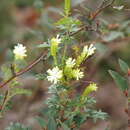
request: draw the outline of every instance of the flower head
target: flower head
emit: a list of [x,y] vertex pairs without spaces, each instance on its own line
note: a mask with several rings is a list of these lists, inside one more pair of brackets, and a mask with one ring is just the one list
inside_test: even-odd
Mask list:
[[92,55],[92,53],[93,55],[96,49],[93,45],[92,43],[88,48],[88,45],[84,46],[83,51],[84,54],[87,54],[87,57]]
[[98,88],[96,84],[94,83],[90,83],[89,86],[86,87],[81,97],[81,101],[84,102],[85,100],[86,98],[87,100],[88,95],[95,91],[97,91]]
[[69,58],[66,60],[66,66],[70,68],[73,68],[76,63],[75,59]]
[[51,40],[51,54],[52,56],[56,56],[57,50],[58,50],[58,46],[61,42],[61,38],[60,40],[59,35],[57,35],[56,39],[54,36]]
[[25,59],[23,58],[27,56],[26,53],[27,52],[26,47],[21,44],[18,43],[14,48],[13,52],[15,56],[16,59]]
[[50,75],[47,76],[48,81],[53,82],[51,83],[57,84],[59,82],[63,75],[62,70],[61,70],[57,67],[53,68],[52,70],[50,69],[46,72]]
[[84,73],[79,70],[81,69],[76,69],[74,70],[73,71],[73,75],[76,79],[77,80],[81,79],[82,77],[83,79]]
[[89,87],[88,85],[83,93],[83,96],[86,97],[91,93],[95,91],[97,91],[98,88],[96,84],[95,83],[91,83],[90,85],[89,83]]
[[56,45],[60,43],[61,43],[61,38],[60,40],[59,35],[57,35],[56,39],[54,36],[51,40],[51,44],[56,44]]

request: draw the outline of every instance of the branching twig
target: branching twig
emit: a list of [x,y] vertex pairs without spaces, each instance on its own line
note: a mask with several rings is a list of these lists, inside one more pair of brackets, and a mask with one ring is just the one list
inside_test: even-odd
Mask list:
[[7,90],[5,93],[5,94],[2,105],[1,106],[0,111],[2,112],[5,106],[8,95],[9,91]]
[[[116,0],[113,0],[108,4],[105,6],[104,7],[105,1],[104,0],[103,1],[99,8],[94,12],[90,14],[90,18],[92,21],[106,8],[107,8],[112,5],[115,1]],[[70,34],[70,36],[72,36],[84,30],[88,30],[89,31],[90,29],[90,32],[92,28],[90,26],[86,25],[84,26],[82,26],[79,30],[75,32]]]
[[105,1],[103,1],[101,5],[95,12],[90,15],[91,19],[92,20],[93,20],[106,8],[110,7],[115,1],[116,0],[112,0],[110,3],[105,6],[104,7]]
[[25,73],[30,70],[42,60],[43,60],[46,55],[45,53],[42,53],[39,57],[30,64],[25,68],[14,75],[6,81],[1,84],[0,87],[1,88],[8,84],[10,82],[17,77]]

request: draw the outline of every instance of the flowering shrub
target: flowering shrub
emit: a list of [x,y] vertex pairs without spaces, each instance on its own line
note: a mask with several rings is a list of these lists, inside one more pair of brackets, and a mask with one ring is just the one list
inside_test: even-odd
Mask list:
[[[103,112],[100,110],[95,109],[94,105],[96,102],[95,98],[91,96],[91,93],[95,92],[99,89],[96,83],[89,81],[83,91],[76,93],[77,87],[76,83],[83,81],[84,76],[88,75],[84,71],[83,63],[87,60],[93,56],[96,50],[95,44],[91,43],[85,43],[80,49],[76,45],[74,50],[73,46],[75,39],[75,35],[82,31],[99,31],[97,23],[97,30],[92,29],[93,24],[96,20],[95,19],[102,10],[110,6],[114,3],[114,0],[106,5],[105,2],[104,0],[100,8],[94,12],[90,13],[88,16],[88,23],[84,23],[83,21],[78,19],[79,18],[71,16],[71,0],[65,0],[65,4],[64,13],[62,14],[63,18],[62,18],[55,24],[59,31],[57,35],[51,38],[45,43],[37,46],[45,51],[37,59],[26,67],[23,65],[27,64],[25,58],[27,58],[27,49],[24,45],[19,43],[15,46],[13,50],[14,58],[13,63],[5,65],[2,67],[3,77],[4,82],[0,85],[0,89],[8,84],[8,88],[4,94],[0,95],[0,117],[2,118],[7,110],[10,109],[11,105],[10,101],[15,95],[24,94],[32,94],[29,90],[19,87],[20,83],[17,79],[17,77],[28,71],[36,65],[41,61],[48,61],[51,63],[51,67],[47,69],[45,75],[38,75],[38,78],[46,80],[52,84],[48,88],[49,97],[46,101],[47,107],[43,109],[44,116],[36,117],[39,123],[43,130],[58,130],[62,129],[67,130],[73,130],[80,129],[82,125],[90,119],[91,119],[95,122],[100,119],[104,120],[108,117],[107,113]],[[18,123],[12,123],[6,130],[31,130],[31,128]],[[109,41],[113,40],[113,33],[112,36],[104,37],[104,39]],[[118,78],[111,70],[110,72],[114,78]],[[121,85],[125,81],[122,77],[123,81],[118,83]],[[115,38],[122,35],[118,33]],[[113,7],[116,9],[121,9],[118,7]]]

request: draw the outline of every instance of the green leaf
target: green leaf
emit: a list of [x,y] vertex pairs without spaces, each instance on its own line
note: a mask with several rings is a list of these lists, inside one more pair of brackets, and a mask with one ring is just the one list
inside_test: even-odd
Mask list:
[[[12,102],[10,101],[9,100],[5,106],[5,108],[1,111],[0,109],[0,112],[6,112],[6,111],[11,109],[12,107]],[[0,104],[1,106],[5,97],[5,95],[1,95],[0,93]],[[0,116],[1,118],[1,114]]]
[[37,81],[38,80],[45,80],[46,76],[45,74],[40,73],[35,75]]
[[100,54],[102,56],[104,56],[109,50],[109,49],[105,44],[101,43],[96,43],[95,46],[97,50]]
[[48,124],[48,130],[57,130],[57,126],[55,121],[54,118],[50,118]]
[[40,117],[36,117],[36,119],[42,128],[46,127],[47,125],[46,121],[42,118]]
[[12,123],[4,130],[33,130],[29,127],[27,127],[19,123]]
[[119,64],[122,71],[127,74],[129,67],[127,63],[120,59],[119,60]]
[[78,30],[79,30],[79,26],[82,24],[81,21],[75,18],[71,17],[65,17],[59,20],[59,21],[55,23],[59,29],[60,28],[62,30],[68,31],[67,30],[70,32],[74,32]]
[[56,25],[66,25],[70,27],[71,26],[81,25],[81,21],[77,19],[70,17],[66,17],[61,19],[57,22],[56,21]]
[[12,73],[10,67],[10,66],[5,64],[5,66],[4,64],[1,68],[2,74],[2,76],[4,80],[8,80],[12,75]]
[[39,45],[36,47],[41,48],[49,48],[51,46],[49,44],[45,43]]
[[118,38],[123,38],[124,36],[123,32],[115,31],[111,31],[109,34],[103,37],[103,40],[108,42],[111,41],[112,41]]
[[119,88],[123,91],[127,90],[128,88],[128,83],[126,79],[116,72],[111,70],[109,70],[109,72],[112,77]]
[[65,130],[70,130],[70,129],[65,123],[61,123],[62,128]]
[[31,93],[31,91],[26,89],[20,88],[14,88],[16,87],[12,88],[11,92],[10,97],[11,98],[16,95],[27,94],[25,95],[30,95]]
[[68,16],[70,12],[71,6],[71,0],[65,0],[65,14]]

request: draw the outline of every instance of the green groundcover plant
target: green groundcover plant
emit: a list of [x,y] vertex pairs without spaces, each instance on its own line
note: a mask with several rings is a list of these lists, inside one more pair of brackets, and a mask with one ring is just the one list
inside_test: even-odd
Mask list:
[[[15,95],[24,94],[32,94],[29,90],[19,87],[21,83],[17,79],[17,77],[30,70],[34,66],[41,61],[51,62],[51,66],[48,69],[45,74],[38,74],[37,77],[39,79],[43,79],[49,81],[51,85],[48,88],[48,92],[50,95],[46,101],[46,107],[42,111],[42,116],[36,118],[43,130],[58,130],[62,129],[67,130],[74,130],[79,129],[89,119],[93,119],[94,122],[101,119],[103,120],[108,117],[107,113],[95,109],[94,105],[96,102],[95,98],[91,96],[91,92],[92,93],[98,90],[97,84],[89,81],[86,85],[85,89],[81,93],[76,93],[77,86],[76,84],[81,81],[85,75],[87,75],[84,71],[83,63],[91,57],[96,52],[96,47],[92,43],[88,43],[84,44],[81,48],[75,46],[74,48],[75,42],[74,36],[78,33],[82,31],[96,31],[98,30],[93,30],[92,26],[95,21],[96,16],[104,9],[110,6],[115,2],[113,0],[109,3],[104,0],[102,4],[95,12],[89,13],[87,23],[84,23],[77,18],[71,15],[71,0],[65,0],[65,4],[64,11],[60,20],[55,23],[55,25],[59,30],[58,34],[49,39],[44,43],[37,46],[45,51],[32,63],[25,67],[27,65],[26,61],[27,53],[27,48],[22,44],[18,43],[13,49],[14,59],[12,63],[8,63],[2,66],[1,71],[2,69],[4,83],[0,85],[0,89],[8,84],[8,88],[5,93],[0,95],[0,117],[2,118],[6,112],[11,108],[11,100]],[[27,127],[19,123],[11,123],[5,130],[31,130],[31,127]],[[115,78],[120,77],[114,72],[110,71],[111,75]],[[115,7],[116,9],[120,10],[124,7]],[[123,84],[125,81],[120,81],[119,85]],[[115,36],[120,36],[119,34]],[[110,37],[113,38],[113,35]],[[125,70],[125,68],[122,69]]]

